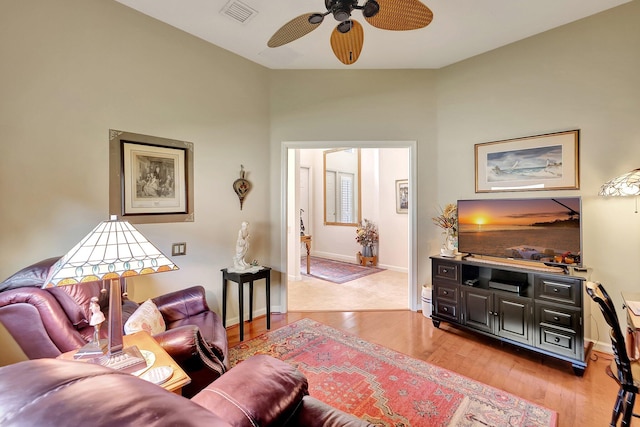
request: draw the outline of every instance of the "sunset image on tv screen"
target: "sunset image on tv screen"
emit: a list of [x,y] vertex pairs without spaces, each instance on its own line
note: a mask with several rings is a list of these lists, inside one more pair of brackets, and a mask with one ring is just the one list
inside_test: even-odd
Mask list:
[[580,215],[581,202],[579,197],[567,198],[513,199],[458,200],[459,251],[465,253],[548,262],[579,263],[581,246]]

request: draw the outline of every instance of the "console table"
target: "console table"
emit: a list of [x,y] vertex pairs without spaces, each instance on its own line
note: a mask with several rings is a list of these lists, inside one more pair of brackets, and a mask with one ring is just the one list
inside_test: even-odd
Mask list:
[[584,344],[584,278],[567,274],[542,270],[517,264],[483,263],[479,260],[432,256],[432,280],[433,292],[432,323],[438,328],[442,321],[548,356],[570,362],[576,375],[582,376],[587,365],[587,359],[592,343]]
[[266,320],[267,330],[270,330],[270,277],[271,267],[262,267],[256,272],[229,272],[228,269],[222,269],[223,293],[222,297],[223,321],[223,326],[226,327],[227,285],[228,281],[232,281],[238,284],[239,323],[240,341],[243,341],[244,335],[244,307],[243,300],[244,296],[243,287],[244,283],[249,283],[249,321],[252,321],[253,313],[253,284],[255,280],[265,279],[266,284],[265,288],[266,292]]
[[300,238],[301,243],[304,243],[306,248],[306,273],[310,275],[310,252],[311,248],[312,236],[310,235],[301,235]]

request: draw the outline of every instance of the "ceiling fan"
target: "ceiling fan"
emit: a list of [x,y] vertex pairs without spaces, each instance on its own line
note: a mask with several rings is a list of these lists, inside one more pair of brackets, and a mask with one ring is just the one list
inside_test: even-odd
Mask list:
[[331,35],[330,41],[332,49],[336,57],[344,64],[350,65],[356,62],[361,52],[364,40],[364,34],[362,25],[350,17],[354,9],[361,10],[366,21],[373,26],[381,29],[399,31],[418,29],[427,26],[433,20],[433,14],[431,10],[418,0],[365,0],[364,5],[359,5],[357,0],[325,0],[326,13],[316,12],[303,14],[289,21],[276,31],[267,43],[268,47],[275,48],[296,40],[316,29],[323,21],[325,16],[331,14],[338,23]]

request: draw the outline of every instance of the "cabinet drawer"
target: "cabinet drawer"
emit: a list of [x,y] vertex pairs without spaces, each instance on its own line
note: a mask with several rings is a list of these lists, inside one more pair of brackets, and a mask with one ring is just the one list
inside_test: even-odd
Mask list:
[[536,276],[535,279],[535,295],[536,299],[541,299],[579,306],[581,305],[582,291],[582,282],[579,280],[554,277]]
[[537,317],[536,322],[539,324],[544,324],[568,329],[574,331],[580,331],[580,314],[579,310],[572,310],[565,308],[557,307],[549,305],[539,304],[536,306],[537,310]]
[[452,263],[444,261],[434,261],[433,266],[434,269],[433,274],[434,279],[445,280],[454,282],[459,283],[460,273],[460,264]]
[[438,283],[435,287],[436,291],[436,294],[434,299],[439,300],[448,300],[456,303],[459,301],[458,296],[458,287],[455,285]]
[[453,302],[446,301],[440,300],[435,301],[435,314],[441,317],[458,322],[459,320],[459,315],[458,304]]
[[539,327],[539,335],[540,333],[538,347],[560,354],[572,357],[576,357],[578,354],[578,346],[580,342],[577,338],[576,334],[545,327]]

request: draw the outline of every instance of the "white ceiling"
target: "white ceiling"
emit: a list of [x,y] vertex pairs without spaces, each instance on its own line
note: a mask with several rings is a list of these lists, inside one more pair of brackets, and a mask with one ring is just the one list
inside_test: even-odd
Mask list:
[[411,68],[436,69],[625,3],[631,0],[421,0],[433,11],[434,19],[426,28],[410,31],[387,31],[373,27],[366,22],[359,11],[354,11],[352,17],[363,25],[365,34],[363,50],[357,62],[349,67],[336,60],[330,45],[330,35],[337,22],[329,15],[316,30],[297,40],[277,48],[267,48],[267,41],[276,30],[293,18],[305,13],[326,11],[323,0],[231,0],[256,11],[250,19],[242,23],[221,12],[230,0],[115,0],[123,4],[254,62],[272,69],[403,69]]

